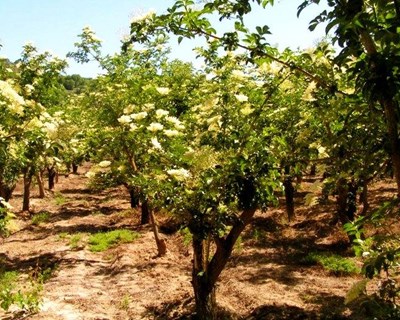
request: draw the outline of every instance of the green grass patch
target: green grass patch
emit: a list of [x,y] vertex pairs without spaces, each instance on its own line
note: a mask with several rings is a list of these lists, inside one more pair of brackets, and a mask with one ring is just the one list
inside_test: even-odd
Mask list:
[[34,225],[38,225],[42,223],[48,222],[50,218],[50,213],[45,211],[35,214],[32,218],[32,224]]
[[66,202],[66,198],[59,192],[55,192],[54,197],[54,198],[56,205],[62,206],[60,205],[62,205]]
[[70,238],[69,244],[71,249],[75,250],[79,248],[82,244],[82,239],[83,235],[82,233],[79,233],[72,235]]
[[8,311],[11,306],[15,306],[22,310],[34,313],[39,311],[42,300],[43,282],[45,279],[44,275],[37,279],[30,277],[27,282],[26,276],[22,275],[15,271],[8,271],[0,270],[0,307],[6,311]]
[[303,263],[320,265],[326,270],[338,276],[354,274],[360,273],[360,269],[355,263],[352,259],[342,257],[342,256],[334,254],[322,253],[311,252],[303,259]]
[[128,243],[133,241],[138,238],[141,234],[125,229],[115,230],[107,232],[93,234],[93,235],[89,237],[89,247],[90,251],[95,252],[101,252],[107,250],[107,249],[120,243]]

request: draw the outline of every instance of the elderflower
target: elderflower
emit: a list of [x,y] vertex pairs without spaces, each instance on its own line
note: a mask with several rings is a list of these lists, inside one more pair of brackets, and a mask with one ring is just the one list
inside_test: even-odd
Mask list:
[[156,122],[152,122],[147,128],[149,131],[154,132],[158,131],[163,130],[164,126],[161,124]]
[[304,92],[302,98],[302,100],[307,101],[316,101],[316,99],[313,95],[313,93],[316,88],[316,82],[314,81],[312,81],[308,86]]
[[85,178],[86,177],[90,179],[95,177],[96,175],[97,174],[93,171],[89,171],[85,174]]
[[130,124],[130,130],[131,132],[136,131],[139,127],[135,124]]
[[164,130],[164,134],[169,137],[176,136],[180,135],[180,132],[176,130]]
[[179,168],[181,169],[173,169],[167,170],[167,173],[178,181],[183,181],[187,179],[191,176],[189,171],[183,168]]
[[0,197],[0,205],[1,205],[5,208],[9,210],[11,210],[13,208],[7,201],[6,202],[4,198]]
[[162,116],[166,116],[170,113],[166,110],[161,109],[157,109],[156,112],[156,116],[158,119],[164,117]]
[[160,150],[162,150],[162,147],[157,138],[158,137],[153,137],[155,138],[151,138],[151,142],[154,148]]
[[137,23],[145,21],[152,17],[156,14],[154,10],[149,10],[149,11],[143,14],[134,16],[131,20],[131,24],[133,23]]
[[184,126],[178,118],[171,116],[167,116],[165,119],[170,123],[172,123],[177,130],[181,130],[185,128]]
[[129,116],[127,115],[123,115],[117,119],[119,123],[124,124],[129,124],[132,120],[133,119]]
[[133,114],[130,115],[130,118],[134,120],[140,120],[146,118],[148,114],[146,113],[148,112],[143,111],[145,112],[141,112]]
[[25,104],[23,97],[18,94],[11,85],[11,84],[6,81],[4,81],[0,80],[0,96],[3,96],[6,100],[8,102],[8,106],[11,112],[15,113],[13,114],[23,115],[24,109],[23,107]]
[[170,89],[165,87],[157,87],[156,90],[162,95],[167,95],[170,91]]
[[111,165],[111,161],[106,160],[102,161],[97,165],[102,168],[106,168],[110,166]]
[[246,102],[248,101],[248,97],[246,95],[240,94],[236,94],[235,97],[239,102]]
[[245,107],[240,110],[240,112],[244,115],[248,115],[254,112],[254,109],[251,108],[250,105],[246,105]]

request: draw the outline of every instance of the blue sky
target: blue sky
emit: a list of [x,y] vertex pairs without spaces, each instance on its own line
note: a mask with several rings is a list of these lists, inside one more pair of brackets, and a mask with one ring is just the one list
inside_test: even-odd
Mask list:
[[[175,1],[171,0],[33,0],[0,0],[0,44],[4,45],[0,50],[0,56],[15,60],[19,58],[24,44],[28,42],[34,43],[40,51],[49,51],[64,59],[66,54],[74,49],[73,43],[78,40],[77,36],[84,26],[90,26],[103,41],[103,49],[105,53],[119,52],[121,38],[129,31],[129,23],[132,17],[152,9],[162,14]],[[266,10],[256,9],[249,19],[252,25],[269,25],[273,34],[269,39],[270,43],[281,48],[290,47],[294,49],[310,47],[323,36],[324,31],[321,27],[312,33],[307,30],[308,22],[323,9],[316,7],[306,9],[298,20],[296,16],[297,7],[301,0],[277,0],[274,7],[268,6]],[[193,45],[185,40],[181,46],[172,45],[172,57],[184,60],[191,60],[193,56],[190,51]],[[95,64],[81,65],[69,61],[70,67],[67,73],[79,73],[85,76],[94,76],[99,72]]]

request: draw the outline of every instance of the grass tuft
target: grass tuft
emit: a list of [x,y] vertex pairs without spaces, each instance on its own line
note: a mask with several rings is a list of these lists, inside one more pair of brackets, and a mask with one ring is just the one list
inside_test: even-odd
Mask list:
[[106,250],[112,246],[116,245],[120,243],[128,243],[133,241],[138,238],[141,234],[125,229],[115,230],[112,231],[93,234],[89,239],[89,247],[90,251],[95,252],[101,252]]
[[32,218],[32,224],[34,225],[38,225],[42,223],[48,222],[48,221],[50,218],[50,213],[45,211],[35,214]]
[[317,264],[322,266],[326,270],[332,273],[337,276],[356,274],[360,273],[360,269],[353,260],[334,254],[321,253],[311,252],[303,259],[303,263],[312,264]]

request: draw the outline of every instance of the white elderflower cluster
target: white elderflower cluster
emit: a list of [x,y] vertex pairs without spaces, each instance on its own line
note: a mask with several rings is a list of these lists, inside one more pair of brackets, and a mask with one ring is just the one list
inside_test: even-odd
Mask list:
[[162,109],[157,109],[156,112],[156,117],[159,119],[165,116],[168,116],[169,114],[170,113],[166,110]]
[[167,95],[170,91],[170,89],[166,87],[157,87],[156,90],[162,95]]
[[144,112],[135,113],[130,115],[130,118],[133,120],[140,120],[146,118],[148,114],[147,112],[143,111]]
[[308,86],[304,92],[302,96],[302,100],[307,101],[316,101],[316,99],[313,95],[314,90],[315,92],[316,86],[316,82],[314,81],[312,81]]
[[4,81],[0,80],[0,98],[2,95],[5,99],[5,104],[7,104],[10,111],[15,114],[22,115],[23,115],[25,102],[24,100],[14,89],[7,81]]
[[111,165],[111,161],[105,160],[102,161],[97,165],[102,168],[106,168],[110,166]]
[[149,10],[149,11],[139,15],[134,16],[131,20],[131,23],[137,23],[148,20],[149,19],[153,17],[156,13],[153,9]]
[[158,137],[153,137],[152,139],[151,137],[151,142],[154,148],[158,150],[163,150],[163,149],[157,138]]
[[240,102],[246,102],[248,101],[248,97],[246,95],[242,94],[235,94],[235,98]]
[[169,137],[178,136],[182,133],[178,132],[180,131],[174,130],[167,129],[166,131],[165,129],[163,133],[167,136]]
[[189,178],[191,177],[190,172],[187,170],[183,168],[179,168],[181,169],[173,169],[167,170],[168,175],[172,176],[172,177],[178,181],[184,181]]
[[8,210],[10,210],[13,208],[7,201],[6,202],[4,198],[0,197],[0,205]]
[[164,119],[170,123],[174,125],[174,126],[177,130],[181,130],[185,128],[184,126],[178,118],[172,116],[168,116]]
[[161,124],[156,122],[152,122],[147,128],[149,131],[154,132],[163,130],[164,126]]

